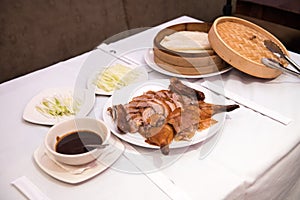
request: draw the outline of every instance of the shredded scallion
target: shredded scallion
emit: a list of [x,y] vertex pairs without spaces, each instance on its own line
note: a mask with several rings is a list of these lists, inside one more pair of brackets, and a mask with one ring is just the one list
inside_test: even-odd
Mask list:
[[74,101],[74,100],[71,94],[69,95],[59,95],[51,96],[43,98],[39,105],[36,106],[36,110],[42,114],[48,117],[60,117],[74,115],[79,111],[79,107],[80,103],[78,101]]

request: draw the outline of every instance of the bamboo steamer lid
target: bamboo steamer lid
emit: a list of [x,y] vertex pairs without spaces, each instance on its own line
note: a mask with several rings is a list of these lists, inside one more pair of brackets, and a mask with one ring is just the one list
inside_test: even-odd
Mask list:
[[282,73],[278,70],[267,67],[261,63],[261,58],[265,57],[274,59],[286,66],[288,64],[282,59],[277,57],[264,46],[264,40],[271,40],[277,44],[283,51],[284,53],[288,55],[288,52],[285,47],[277,38],[267,31],[257,25],[243,19],[235,17],[220,17],[215,20],[210,30],[208,35],[210,44],[216,53],[224,60],[235,68],[243,72],[253,76],[261,78],[270,79],[275,78]]
[[228,67],[224,61],[217,55],[213,49],[207,50],[202,50],[198,52],[181,52],[172,50],[165,47],[161,45],[161,41],[167,36],[179,31],[195,31],[204,32],[208,33],[211,27],[212,23],[204,23],[198,22],[196,23],[183,23],[170,26],[160,31],[155,37],[153,42],[153,46],[154,60],[157,65],[162,68],[173,73],[185,75],[202,75],[212,73],[219,71]]

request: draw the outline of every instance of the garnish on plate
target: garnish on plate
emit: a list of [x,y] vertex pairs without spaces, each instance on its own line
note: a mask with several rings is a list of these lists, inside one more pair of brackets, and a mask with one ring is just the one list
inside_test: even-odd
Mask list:
[[99,74],[94,82],[95,85],[99,88],[107,92],[110,92],[120,88],[128,85],[134,81],[139,75],[139,74],[129,67],[121,64],[116,64],[106,68],[102,71]]
[[42,99],[42,100],[39,105],[35,106],[36,110],[47,117],[59,117],[75,115],[79,110],[80,102],[75,100],[74,99],[72,95],[73,94],[68,94],[64,95],[60,94],[60,95],[49,96]]

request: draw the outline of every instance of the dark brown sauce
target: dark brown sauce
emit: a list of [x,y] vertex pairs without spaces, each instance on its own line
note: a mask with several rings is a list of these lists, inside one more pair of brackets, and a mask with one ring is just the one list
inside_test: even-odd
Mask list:
[[94,149],[93,147],[85,147],[85,145],[90,145],[94,144],[99,145],[103,142],[101,137],[97,134],[91,131],[88,131],[85,130],[81,131],[77,131],[69,133],[66,134],[61,137],[57,137],[56,139],[57,141],[55,149],[58,153],[66,154],[71,155],[84,153],[90,151]]

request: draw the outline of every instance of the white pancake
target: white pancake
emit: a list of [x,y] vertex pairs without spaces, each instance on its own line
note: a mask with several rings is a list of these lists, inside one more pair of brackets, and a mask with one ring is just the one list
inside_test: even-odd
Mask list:
[[182,52],[200,52],[204,50],[210,50],[212,49],[208,39],[208,33],[196,31],[180,31],[164,37],[160,44],[164,47],[171,50]]

